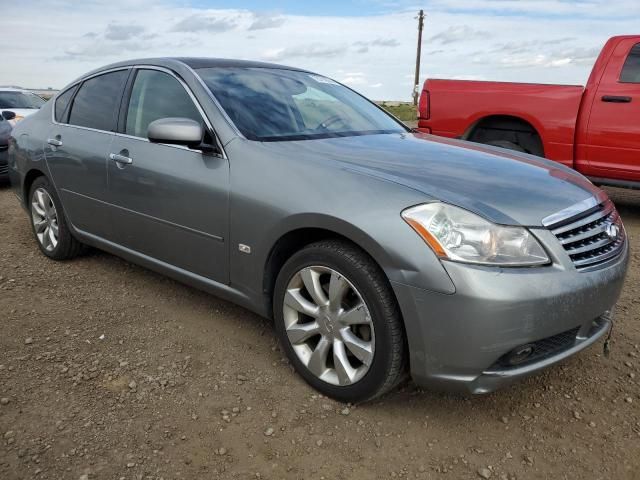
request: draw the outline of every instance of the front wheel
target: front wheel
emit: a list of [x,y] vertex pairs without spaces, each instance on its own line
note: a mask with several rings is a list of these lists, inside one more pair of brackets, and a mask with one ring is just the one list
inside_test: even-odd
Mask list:
[[311,385],[322,393],[341,401],[354,403],[372,399],[394,388],[404,376],[406,351],[403,326],[397,303],[384,274],[368,255],[356,247],[342,241],[322,241],[308,246],[295,254],[286,262],[277,279],[274,297],[274,313],[277,333],[285,352],[299,374]]

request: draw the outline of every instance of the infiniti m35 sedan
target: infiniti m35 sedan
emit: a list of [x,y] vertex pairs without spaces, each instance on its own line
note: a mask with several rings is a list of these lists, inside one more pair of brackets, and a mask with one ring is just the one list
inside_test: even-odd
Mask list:
[[254,62],[193,58],[170,58],[121,62],[94,71],[72,82],[39,111],[16,125],[9,143],[9,175],[16,194],[27,210],[39,249],[49,258],[63,261],[80,253],[86,245],[102,249],[273,318],[282,347],[301,376],[320,392],[343,401],[366,401],[389,391],[409,374],[419,385],[478,393],[489,392],[563,360],[597,341],[609,331],[628,264],[628,244],[622,221],[608,196],[579,174],[551,161],[494,147],[417,134],[354,91],[326,77],[298,69]]

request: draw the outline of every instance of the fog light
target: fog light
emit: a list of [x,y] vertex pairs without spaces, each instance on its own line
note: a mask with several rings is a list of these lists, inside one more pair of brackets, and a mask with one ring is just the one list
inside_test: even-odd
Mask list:
[[517,347],[509,353],[506,358],[508,365],[515,366],[523,363],[533,354],[535,346],[532,344],[528,344]]

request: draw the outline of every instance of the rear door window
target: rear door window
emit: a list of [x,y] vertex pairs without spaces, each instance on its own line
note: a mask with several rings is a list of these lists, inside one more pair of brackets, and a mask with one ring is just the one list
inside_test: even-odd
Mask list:
[[77,88],[77,85],[67,90],[58,96],[55,101],[55,118],[56,122],[61,123],[65,123],[66,119],[66,111],[71,99]]
[[640,43],[633,46],[624,64],[620,78],[620,81],[624,83],[640,83]]
[[74,125],[107,131],[114,131],[116,127],[117,114],[121,99],[122,93],[128,74],[128,70],[120,70],[93,77],[83,82],[74,99],[70,111],[68,123]]

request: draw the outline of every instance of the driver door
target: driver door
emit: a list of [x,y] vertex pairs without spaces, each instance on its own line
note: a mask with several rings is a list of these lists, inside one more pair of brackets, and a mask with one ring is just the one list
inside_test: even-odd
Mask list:
[[[129,96],[124,103],[124,113],[119,131],[114,137],[109,155],[108,176],[110,200],[114,227],[119,244],[138,253],[178,268],[221,283],[228,283],[228,253],[229,167],[228,160],[221,155],[207,154],[180,146],[150,143],[147,138],[147,127],[153,121],[161,118],[178,117],[190,118],[206,126],[202,112],[185,85],[169,71],[139,67],[132,77]],[[208,136],[214,134],[204,126]]]

